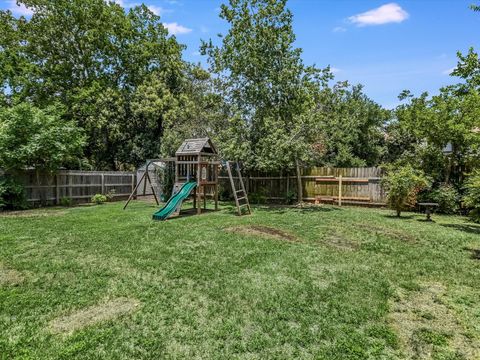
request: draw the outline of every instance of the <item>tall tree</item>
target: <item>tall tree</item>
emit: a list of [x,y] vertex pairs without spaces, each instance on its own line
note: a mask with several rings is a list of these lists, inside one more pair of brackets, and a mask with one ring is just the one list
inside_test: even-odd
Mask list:
[[[201,52],[208,55],[211,72],[217,75],[217,89],[225,98],[230,110],[230,125],[226,130],[231,138],[223,149],[226,157],[242,159],[249,167],[264,170],[276,170],[286,167],[293,168],[305,154],[305,139],[311,118],[308,111],[313,105],[313,97],[310,91],[313,78],[323,75],[318,70],[304,65],[301,59],[301,49],[294,47],[295,37],[292,26],[292,14],[286,7],[286,0],[232,0],[221,6],[220,17],[228,22],[230,27],[226,35],[221,38],[221,45],[215,46],[212,40],[202,43]],[[302,192],[299,187],[299,199]]]
[[[132,103],[144,89],[146,83],[151,79],[176,98],[182,98],[187,65],[181,58],[183,48],[162,24],[160,18],[151,12],[145,5],[135,6],[127,12],[120,6],[112,1],[96,0],[19,0],[34,12],[31,19],[14,18],[9,11],[1,11],[2,25],[0,37],[0,78],[4,103],[13,104],[27,100],[42,108],[58,103],[62,104],[65,111],[62,118],[75,120],[79,126],[85,129],[87,136],[86,155],[93,167],[119,169],[137,164],[140,156],[150,157],[159,156],[160,145],[151,146],[152,139],[149,134],[158,135],[157,129],[162,127],[165,115],[157,112],[155,121],[144,120],[144,114],[133,109]],[[129,150],[142,148],[143,151],[133,152]],[[159,144],[162,138],[158,137],[155,141]]]

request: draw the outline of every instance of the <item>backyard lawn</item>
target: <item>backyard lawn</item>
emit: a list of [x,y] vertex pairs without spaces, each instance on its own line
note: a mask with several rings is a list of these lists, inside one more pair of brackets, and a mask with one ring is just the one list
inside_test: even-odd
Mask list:
[[306,208],[256,207],[252,216],[238,217],[231,206],[225,204],[220,211],[157,222],[150,220],[156,206],[136,201],[123,212],[122,203],[29,211],[0,215],[0,358],[40,359],[81,358],[87,359],[234,358],[262,359],[267,358],[363,359],[367,358],[480,359],[480,227],[460,217],[434,216],[435,223],[423,222],[424,215],[407,213],[399,220],[388,210],[326,206]]

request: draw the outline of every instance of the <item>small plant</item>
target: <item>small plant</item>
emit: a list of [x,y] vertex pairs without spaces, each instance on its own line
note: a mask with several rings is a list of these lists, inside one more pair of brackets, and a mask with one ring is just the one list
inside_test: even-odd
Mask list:
[[383,178],[382,183],[387,193],[387,202],[390,208],[394,209],[398,217],[400,217],[402,211],[413,208],[416,204],[417,200],[417,196],[420,191],[428,187],[428,182],[423,173],[414,169],[409,165],[408,165],[395,169],[390,169],[385,177]]
[[463,199],[465,205],[469,210],[469,215],[473,221],[480,223],[480,170],[476,170],[468,179],[466,183],[465,190],[466,188],[466,193]]
[[233,200],[233,195],[231,189],[231,187],[220,183],[219,186],[218,192],[220,201],[229,201]]
[[258,204],[264,204],[267,202],[267,198],[266,191],[264,188],[260,187],[258,190],[249,194],[249,200],[251,203]]
[[106,197],[108,201],[108,202],[112,202],[114,199],[116,192],[116,190],[115,189],[111,189],[107,192]]
[[62,197],[59,202],[60,206],[68,207],[72,206],[73,202],[71,198],[67,197]]
[[104,203],[107,202],[107,197],[105,195],[101,194],[94,194],[96,195],[92,196],[91,201],[93,203],[99,205]]
[[18,183],[11,177],[6,176],[1,178],[0,179],[0,210],[20,210],[28,208],[25,193],[23,186]]
[[291,190],[287,191],[285,196],[285,200],[288,205],[292,205],[292,204],[296,203],[297,199],[297,195],[295,191]]

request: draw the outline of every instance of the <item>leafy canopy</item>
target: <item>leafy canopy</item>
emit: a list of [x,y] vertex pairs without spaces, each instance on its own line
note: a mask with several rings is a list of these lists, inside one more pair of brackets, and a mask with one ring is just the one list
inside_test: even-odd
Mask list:
[[34,168],[40,171],[53,171],[62,166],[70,165],[78,160],[81,156],[85,140],[83,133],[74,123],[62,120],[56,113],[57,109],[53,108],[42,110],[34,107],[27,103],[23,103],[10,108],[0,109],[0,167],[6,170],[19,170],[27,168]]

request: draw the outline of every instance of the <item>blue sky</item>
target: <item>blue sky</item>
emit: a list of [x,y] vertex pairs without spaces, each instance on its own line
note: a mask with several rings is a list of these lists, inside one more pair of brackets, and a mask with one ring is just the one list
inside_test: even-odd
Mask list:
[[[303,58],[306,64],[315,64],[320,67],[331,65],[338,80],[348,80],[353,83],[362,83],[368,96],[389,109],[398,104],[397,96],[404,89],[411,89],[416,95],[426,90],[433,94],[442,86],[458,81],[447,74],[456,64],[456,51],[466,52],[470,46],[480,49],[480,16],[468,8],[476,0],[400,0],[396,1],[350,0],[290,0],[288,6],[294,14],[294,30],[297,37],[296,46],[303,48]],[[165,24],[187,48],[184,53],[184,58],[190,61],[206,63],[198,52],[200,39],[216,38],[217,33],[224,33],[227,29],[226,23],[217,16],[221,0],[144,0],[145,4],[162,17]],[[26,11],[15,6],[15,0],[0,0],[1,8],[10,8],[18,14]],[[115,0],[127,8],[142,0]]]

